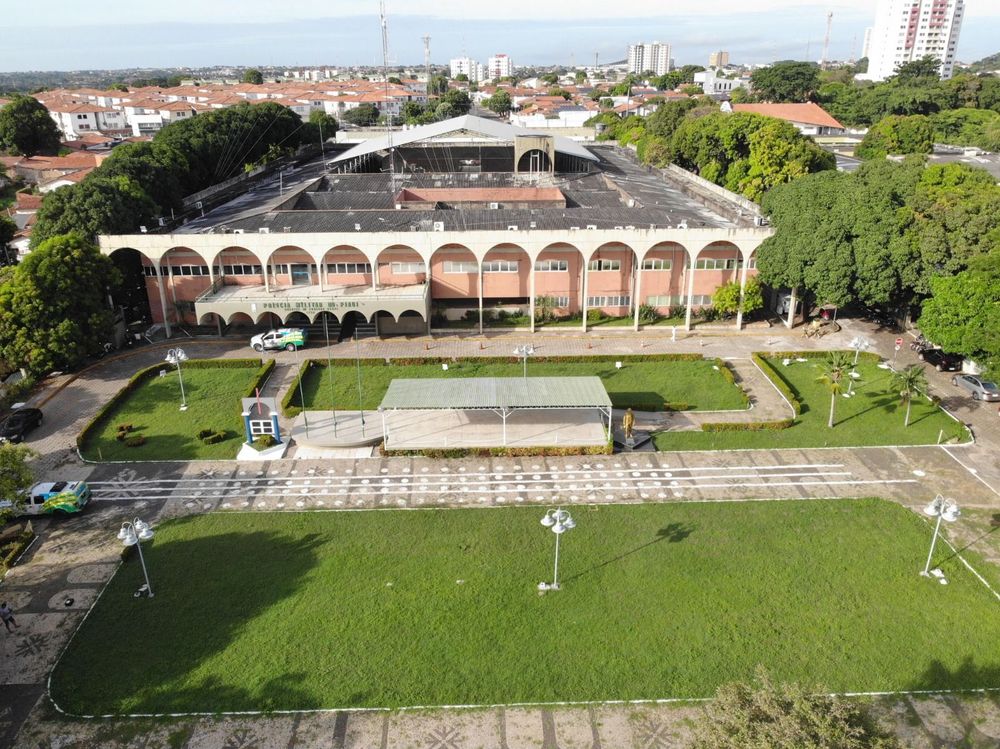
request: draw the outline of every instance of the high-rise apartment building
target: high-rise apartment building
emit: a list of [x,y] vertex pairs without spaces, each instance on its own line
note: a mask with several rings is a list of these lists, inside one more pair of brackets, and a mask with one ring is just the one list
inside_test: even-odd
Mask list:
[[513,76],[513,64],[511,59],[508,55],[499,53],[489,58],[486,71],[487,77],[495,81],[500,78],[509,77]]
[[462,74],[466,75],[471,82],[478,82],[485,79],[485,70],[483,65],[472,59],[467,57],[450,59],[450,77],[453,79]]
[[964,0],[880,0],[868,48],[869,65],[868,72],[858,76],[867,80],[880,81],[892,76],[900,65],[929,56],[940,60],[940,74],[942,79],[951,78],[964,11]]
[[670,45],[657,42],[650,43],[639,43],[628,46],[628,69],[630,73],[641,74],[647,71],[652,71],[655,75],[660,76],[670,72],[672,65]]
[[723,68],[729,65],[730,56],[728,51],[723,51],[721,50],[710,53],[708,67],[711,68]]

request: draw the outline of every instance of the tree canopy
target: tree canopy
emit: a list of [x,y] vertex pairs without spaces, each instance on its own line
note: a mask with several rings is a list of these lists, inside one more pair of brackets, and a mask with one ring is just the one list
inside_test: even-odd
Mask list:
[[15,155],[33,156],[40,153],[55,154],[60,147],[60,132],[45,106],[32,97],[17,94],[13,97],[10,102],[0,109],[0,150],[9,152]]
[[29,459],[35,456],[35,452],[26,446],[5,442],[0,445],[0,497],[11,501],[13,506],[5,509],[0,509],[0,524],[4,523],[14,514],[27,498],[28,492],[34,481],[34,474],[28,463]]
[[930,119],[923,115],[898,116],[890,115],[871,126],[854,154],[863,159],[884,158],[889,155],[924,154],[929,153],[933,150],[934,130]]
[[753,95],[756,100],[777,103],[811,101],[819,87],[819,67],[810,62],[782,61],[765,68],[760,68],[754,71],[751,76]]
[[126,176],[106,177],[102,175],[95,178],[89,178],[80,183],[59,189],[47,195],[39,209],[35,228],[31,238],[31,247],[37,248],[53,237],[74,232],[92,241],[100,234],[121,234],[134,232],[139,225],[152,221],[158,210],[150,197],[137,182]]
[[263,76],[261,70],[254,68],[250,68],[245,71],[242,79],[243,83],[250,84],[259,85],[263,83]]
[[497,114],[505,115],[509,113],[513,107],[513,102],[507,90],[503,89],[498,89],[494,94],[483,102],[486,107]]
[[80,365],[88,355],[97,354],[111,337],[113,317],[108,302],[108,290],[119,282],[119,274],[111,260],[101,254],[96,246],[77,233],[49,239],[28,255],[14,270],[8,281],[0,285],[0,354],[8,361],[24,368],[36,376],[58,369],[71,369]]

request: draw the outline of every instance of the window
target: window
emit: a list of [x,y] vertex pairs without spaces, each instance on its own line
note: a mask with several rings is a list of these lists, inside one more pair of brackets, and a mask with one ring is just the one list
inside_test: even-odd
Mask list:
[[478,264],[474,261],[444,261],[444,273],[449,274],[461,274],[478,273]]
[[515,260],[497,260],[495,261],[487,261],[483,263],[483,273],[517,273],[519,269],[519,261]]
[[252,436],[270,435],[274,436],[273,422],[269,419],[261,419],[257,420],[250,420],[250,430]]
[[166,276],[172,275],[175,276],[205,276],[209,275],[207,266],[176,265],[170,266],[162,266],[161,273]]
[[233,265],[224,265],[223,267],[224,275],[262,275],[261,265],[239,264]]
[[642,265],[642,270],[671,270],[672,266],[672,260],[659,258],[644,259]]
[[543,306],[547,303],[554,308],[560,309],[569,307],[569,296],[547,296],[545,297],[538,297],[536,300],[536,306]]
[[737,260],[734,258],[701,258],[696,261],[696,270],[734,270],[737,266]]
[[395,275],[404,274],[417,274],[426,272],[426,268],[424,262],[391,262],[391,273]]
[[272,274],[277,275],[287,275],[289,271],[287,264],[271,264],[271,270]]
[[535,262],[535,272],[557,272],[568,271],[568,260],[540,260]]
[[587,305],[592,308],[601,307],[631,307],[631,301],[630,296],[626,295],[612,295],[608,296],[600,296],[588,297]]
[[328,272],[336,274],[348,275],[357,274],[371,274],[371,265],[368,263],[334,263],[327,265]]
[[144,276],[150,277],[154,277],[157,275],[155,266],[143,266],[143,270]]
[[621,260],[600,259],[590,261],[588,268],[591,271],[620,271],[621,267]]

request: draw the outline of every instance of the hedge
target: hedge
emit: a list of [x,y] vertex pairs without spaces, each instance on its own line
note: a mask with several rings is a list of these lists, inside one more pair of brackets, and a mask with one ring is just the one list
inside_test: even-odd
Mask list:
[[[131,393],[148,380],[153,379],[164,368],[164,364],[158,363],[139,371],[131,377],[124,387],[109,400],[86,425],[76,437],[77,450],[81,450],[91,433],[104,424],[118,405],[126,399]],[[256,387],[261,386],[273,370],[274,360],[269,360],[266,365],[261,359],[198,359],[185,362],[184,368],[245,368],[253,366],[259,367],[253,386],[245,397],[250,397],[254,394]]]
[[737,422],[703,423],[701,427],[702,431],[707,432],[728,432],[747,431],[751,432],[768,431],[777,431],[786,429],[792,427],[795,423],[795,419],[784,419],[784,420],[764,422]]
[[608,455],[613,454],[613,444],[609,442],[605,445],[586,447],[563,447],[495,448],[466,448],[411,450],[385,450],[383,442],[379,449],[381,455],[385,457],[424,457],[438,459],[452,459],[472,457],[482,458],[489,457],[558,457],[588,455]]
[[[747,393],[740,387],[736,381],[735,373],[732,369],[730,364],[721,359],[715,359],[716,365],[725,380],[739,390],[741,395],[741,399],[745,408],[749,409],[750,405],[750,399]],[[667,408],[664,410],[688,410],[686,409],[677,409]]]
[[0,556],[0,580],[2,580],[9,569],[30,544],[35,535],[29,524],[13,541],[4,545],[2,549],[2,556]]
[[[752,357],[753,361],[759,366],[764,374],[786,399],[792,407],[794,416],[797,417],[801,414],[801,404],[797,396],[791,387],[784,379],[777,370],[767,359],[768,357],[753,352]],[[789,358],[783,356],[780,358]]]

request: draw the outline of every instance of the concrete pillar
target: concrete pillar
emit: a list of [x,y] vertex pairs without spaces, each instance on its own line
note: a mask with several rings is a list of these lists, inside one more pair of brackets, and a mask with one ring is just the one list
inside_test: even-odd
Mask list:
[[325,285],[326,285],[327,271],[327,264],[324,258],[319,264],[319,281],[320,291],[322,292],[326,290]]
[[633,294],[632,299],[634,306],[634,320],[633,327],[634,331],[638,331],[640,321],[639,317],[640,311],[641,283],[641,263],[636,260],[636,264],[633,277]]
[[688,279],[686,299],[685,331],[690,331],[692,318],[692,301],[694,286],[696,258],[692,257],[690,260],[690,267],[688,273]]
[[478,292],[478,302],[479,324],[479,334],[483,335],[484,328],[483,321],[483,306],[484,284],[482,262],[479,263],[478,282],[477,286]]
[[530,332],[535,333],[535,307],[536,309],[535,272],[534,263],[529,259],[529,304],[530,326]]
[[223,336],[223,331],[222,318],[220,314],[216,314],[218,336],[221,337]]
[[263,272],[264,284],[266,293],[270,293],[270,284],[269,279],[271,266],[269,261],[262,267]]
[[426,323],[427,335],[431,336],[432,325],[431,321],[432,313],[432,305],[433,301],[432,294],[432,257],[426,264],[426,292],[427,304],[425,305],[426,311]]
[[158,259],[154,266],[159,294],[165,329],[168,338],[172,336],[172,331],[168,315],[165,288],[163,282],[160,263]]
[[742,265],[740,283],[740,305],[738,309],[737,316],[736,327],[737,331],[742,330],[743,324],[743,303],[748,277],[748,268],[749,260],[745,260]]
[[583,287],[582,310],[582,329],[585,334],[587,331],[587,327],[588,295],[589,291],[588,284],[588,270],[589,260],[585,258],[583,264]]
[[794,326],[795,320],[795,311],[797,300],[796,289],[792,288],[790,293],[789,308],[786,323],[786,327],[790,329]]

